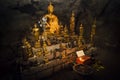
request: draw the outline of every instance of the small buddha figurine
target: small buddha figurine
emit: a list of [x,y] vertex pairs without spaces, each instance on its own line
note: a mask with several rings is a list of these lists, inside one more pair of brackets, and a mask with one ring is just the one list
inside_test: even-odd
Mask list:
[[42,35],[42,39],[45,40],[47,39],[47,34],[45,30]]
[[82,44],[82,39],[79,35],[78,42],[78,46],[81,46]]
[[80,47],[83,43],[83,28],[82,24],[80,24],[80,28],[79,31],[80,31],[78,39],[78,47]]
[[64,28],[62,24],[60,22],[60,27],[59,31],[60,35],[63,35],[64,33]]
[[75,15],[73,11],[72,10],[72,14],[70,20],[70,30],[73,35],[74,33],[75,21]]
[[80,32],[80,35],[79,35],[82,40],[83,36],[83,27],[81,23],[80,25],[80,30],[79,28]]
[[34,29],[33,27],[32,32],[34,36],[36,41],[39,40],[39,27],[38,29],[36,22],[34,25]]
[[64,30],[64,34],[67,35],[68,35],[68,29],[66,25],[65,24]]
[[23,40],[23,46],[24,50],[28,57],[34,56],[33,55],[32,48],[30,44],[25,37]]

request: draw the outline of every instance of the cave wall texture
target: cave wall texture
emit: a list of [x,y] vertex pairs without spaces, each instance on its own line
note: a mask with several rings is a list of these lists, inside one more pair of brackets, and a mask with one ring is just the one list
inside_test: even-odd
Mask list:
[[[35,16],[37,15],[37,17],[41,16],[46,13],[47,13],[47,7],[49,3],[49,1],[52,1],[54,6],[55,6],[55,10],[54,12],[58,17],[60,22],[64,23],[62,24],[67,24],[69,27],[69,19],[71,14],[70,14],[72,10],[75,12],[76,22],[76,30],[78,30],[80,23],[82,23],[86,30],[85,32],[86,32],[85,34],[89,33],[92,22],[96,16],[97,22],[97,34],[104,40],[118,44],[118,42],[113,40],[117,39],[116,36],[118,34],[117,31],[119,27],[118,26],[119,21],[120,21],[118,17],[120,16],[119,13],[120,13],[119,9],[120,5],[120,1],[118,0],[80,0],[11,0],[13,1],[7,0],[1,0],[0,3],[0,24],[2,26],[0,30],[1,30],[2,34],[6,33],[2,30],[4,25],[4,28],[9,31],[13,30],[18,32],[18,34],[20,33],[16,30],[21,30],[21,32],[24,28],[28,28],[32,26],[36,18]],[[4,40],[5,39],[1,40],[4,41]],[[24,21],[24,25],[23,23]],[[4,43],[3,41],[2,43]]]
[[1,50],[0,59],[1,66],[2,68],[9,67],[8,65],[12,63],[12,62],[14,58],[19,55],[16,52],[17,47],[16,44],[18,44],[20,41],[22,36],[27,32],[24,31],[30,29],[33,25],[33,24],[37,19],[40,16],[47,13],[47,7],[49,3],[49,1],[52,1],[55,8],[55,12],[54,12],[58,17],[60,21],[64,24],[67,24],[69,27],[69,20],[71,13],[72,9],[75,13],[76,21],[76,33],[78,29],[81,22],[85,28],[86,39],[88,37],[90,30],[90,29],[92,22],[96,16],[97,21],[96,38],[96,45],[99,46],[103,47],[104,46],[108,46],[117,49],[118,46],[119,48],[119,36],[120,10],[120,0],[0,0],[0,36],[1,34],[0,44],[1,48],[0,49]]

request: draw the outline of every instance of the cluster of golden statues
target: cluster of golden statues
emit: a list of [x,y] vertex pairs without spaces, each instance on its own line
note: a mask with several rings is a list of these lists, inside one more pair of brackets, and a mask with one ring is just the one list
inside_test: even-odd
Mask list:
[[[70,30],[69,32],[68,26],[65,25],[64,28],[62,24],[59,25],[59,24],[58,20],[59,21],[56,15],[53,14],[54,8],[51,2],[48,7],[48,14],[47,14],[43,16],[43,20],[45,24],[46,25],[42,24],[41,25],[46,29],[44,29],[42,34],[41,35],[40,29],[36,23],[35,23],[33,28],[32,29],[32,34],[34,38],[33,42],[34,40],[34,42],[33,46],[30,45],[29,40],[28,42],[25,38],[23,41],[23,45],[25,46],[24,48],[26,49],[26,53],[28,53],[30,55],[34,54],[32,52],[32,47],[36,48],[37,50],[37,48],[41,48],[42,46],[43,50],[44,51],[39,50],[38,52],[39,56],[43,53],[45,56],[48,53],[46,46],[49,45],[49,46],[52,45],[50,39],[49,41],[48,36],[49,38],[51,37],[47,35],[50,34],[56,34],[60,36],[61,34],[63,38],[63,35],[66,41],[66,43],[69,43],[70,42],[70,38],[71,37],[72,37],[74,33],[75,36],[77,36],[77,43],[78,47],[83,44],[84,36],[83,38],[84,28],[82,24],[81,23],[79,29],[79,33],[80,33],[78,37],[78,35],[75,35],[75,14],[73,11],[70,18]],[[96,20],[95,20],[92,26],[92,28],[90,38],[90,39],[92,43],[95,34],[96,26]],[[48,27],[49,31],[47,32],[46,28],[47,29]],[[60,46],[61,48],[61,44],[62,44],[60,41]],[[45,61],[47,61],[46,57],[45,57]],[[73,41],[72,43],[76,42],[72,40]],[[72,39],[75,39],[73,38],[71,38]]]
[[[60,34],[60,28],[63,27],[63,25],[59,24],[59,20],[58,20],[58,17],[53,13],[54,12],[54,7],[51,2],[50,3],[48,7],[48,14],[44,15],[43,18],[42,18],[45,24],[47,24],[44,26],[45,27],[44,32],[44,33],[46,28],[50,30],[48,31],[50,34]],[[75,15],[73,11],[70,18],[70,30],[69,33],[74,34],[75,33]],[[36,39],[38,39],[38,36],[37,36],[38,35],[37,30],[39,31],[38,28],[36,27],[36,25],[34,25],[35,27],[34,27],[35,29],[33,29],[33,31],[36,31],[36,34],[35,35],[36,35]],[[64,26],[66,28],[66,26]],[[68,27],[67,27],[68,28]],[[66,30],[66,29],[65,30]],[[66,32],[66,31],[65,32]]]

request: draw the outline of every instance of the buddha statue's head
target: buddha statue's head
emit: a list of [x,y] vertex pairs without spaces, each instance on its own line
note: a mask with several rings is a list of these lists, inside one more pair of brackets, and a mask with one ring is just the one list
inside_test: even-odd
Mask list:
[[37,28],[37,24],[35,22],[34,27],[35,28]]
[[72,11],[72,15],[74,18],[75,14],[74,11]]
[[48,11],[49,13],[53,13],[54,9],[54,8],[51,2],[50,3],[48,7]]

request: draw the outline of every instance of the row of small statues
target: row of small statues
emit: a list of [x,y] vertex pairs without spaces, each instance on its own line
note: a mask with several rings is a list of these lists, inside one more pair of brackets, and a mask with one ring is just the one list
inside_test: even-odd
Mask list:
[[[43,41],[43,46],[42,47],[38,46],[41,44],[37,44],[39,45],[35,47],[38,47],[36,48],[32,46],[31,45],[26,39],[26,37],[23,41],[23,43],[24,43],[22,47],[24,52],[22,53],[25,53],[25,57],[24,57],[26,60],[32,57],[36,56],[37,57],[41,57],[39,56],[43,55],[43,58],[46,60],[47,60],[47,56],[45,55],[50,54],[56,54],[56,49],[58,48],[53,49],[49,51],[47,50],[47,46],[46,41]],[[68,43],[63,45],[61,41],[58,45],[59,45],[59,51],[62,51],[68,48],[71,48],[76,46],[76,43],[72,42],[71,44],[70,42]],[[65,58],[65,54],[62,54],[62,58]],[[33,50],[36,49],[37,49],[37,51]],[[46,62],[46,61],[45,61],[45,62]]]
[[[51,43],[54,42],[56,42],[56,44],[59,44],[61,41],[64,42],[68,43],[72,41],[73,43],[74,41],[71,35],[68,35],[68,32],[66,31],[68,31],[66,27],[64,29],[63,33],[64,33],[62,37],[60,36],[55,36],[55,35],[51,37],[53,37],[52,41],[49,35],[48,37],[47,34],[43,33],[43,35],[40,35],[39,32],[39,28],[35,25],[33,29],[33,35],[35,39],[34,44],[35,45],[31,47],[38,48],[43,47],[44,43],[46,45],[50,45],[48,46],[53,45],[55,45]],[[80,46],[82,45],[84,41],[83,36],[83,27],[81,23],[80,28],[80,35],[78,37],[74,35],[73,34],[73,38],[75,36],[76,37],[76,41],[79,47]],[[26,45],[30,50],[31,45],[26,39],[24,40],[23,41],[23,45]],[[91,37],[92,39],[95,34],[95,30],[93,29],[92,28],[93,32],[91,35],[93,37]],[[94,24],[93,27],[95,26]],[[44,41],[46,42],[43,42]]]

